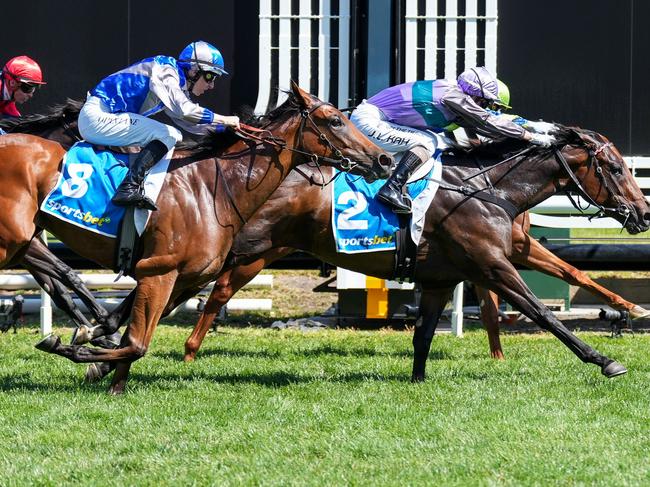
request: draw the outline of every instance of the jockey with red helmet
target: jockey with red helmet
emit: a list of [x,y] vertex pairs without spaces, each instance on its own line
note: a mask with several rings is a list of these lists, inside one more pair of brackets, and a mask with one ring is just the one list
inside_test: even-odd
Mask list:
[[535,133],[532,126],[522,126],[490,110],[494,105],[503,105],[498,88],[505,86],[483,66],[466,70],[455,80],[424,80],[407,83],[387,88],[361,103],[352,114],[350,119],[360,130],[381,148],[395,154],[400,152],[403,156],[389,179],[380,190],[377,197],[392,207],[395,213],[411,213],[411,203],[409,197],[402,191],[409,177],[424,163],[435,154],[438,144],[438,134],[455,130],[458,126],[471,129],[488,138],[511,138],[524,140],[542,146],[549,146],[556,140],[547,133]]
[[21,115],[15,106],[29,100],[34,94],[37,87],[44,84],[41,68],[33,59],[23,55],[12,58],[4,65],[0,79],[0,117],[18,117]]
[[181,52],[178,60],[169,56],[158,56],[147,58],[105,78],[90,91],[78,119],[79,131],[85,140],[94,144],[118,146],[139,145],[143,148],[131,165],[125,178],[118,188],[112,200],[117,206],[135,206],[155,210],[156,206],[142,191],[142,184],[147,173],[176,143],[182,141],[182,134],[178,129],[149,118],[153,114],[163,111],[178,125],[192,133],[203,134],[208,130],[223,131],[227,127],[239,127],[239,117],[219,115],[193,102],[190,98],[190,94],[198,96],[213,88],[215,78],[226,74],[223,58],[219,50],[207,42],[197,41],[190,44]]

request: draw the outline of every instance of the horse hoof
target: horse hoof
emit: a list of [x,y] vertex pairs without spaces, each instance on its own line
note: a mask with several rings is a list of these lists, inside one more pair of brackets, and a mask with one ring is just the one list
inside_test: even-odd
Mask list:
[[110,395],[116,396],[124,394],[125,390],[123,386],[119,385],[116,385],[109,387],[108,392],[109,396]]
[[49,334],[36,344],[35,347],[39,350],[46,352],[51,352],[59,345],[61,341],[59,337],[53,334]]
[[411,379],[411,382],[414,383],[420,383],[425,381],[425,379],[424,375],[413,375]]
[[81,325],[74,330],[71,342],[72,345],[81,345],[89,343],[91,339],[91,332],[90,328],[85,325]]
[[90,363],[87,368],[84,379],[86,383],[94,383],[100,381],[103,377],[103,376],[97,364],[95,363]]
[[612,378],[627,373],[627,369],[622,365],[615,361],[610,361],[607,365],[603,366],[601,370],[603,375],[609,378]]

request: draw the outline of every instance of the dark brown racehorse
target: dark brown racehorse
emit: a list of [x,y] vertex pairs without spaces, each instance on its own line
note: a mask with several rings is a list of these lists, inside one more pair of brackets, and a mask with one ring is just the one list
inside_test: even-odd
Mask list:
[[[48,336],[39,345],[40,349],[59,354],[77,362],[119,361],[110,390],[113,394],[123,392],[132,362],[145,354],[159,319],[166,309],[172,309],[218,275],[237,231],[279,185],[293,167],[308,160],[340,166],[368,178],[386,177],[390,158],[361,134],[336,108],[319,100],[294,85],[287,101],[268,115],[262,132],[224,147],[223,140],[216,137],[204,140],[187,151],[180,151],[172,162],[161,193],[157,201],[160,210],[152,214],[142,238],[142,254],[134,272],[137,283],[131,322],[119,348],[111,350],[62,345],[58,337]],[[64,150],[59,144],[28,135],[8,135],[0,139],[0,161],[3,165],[5,197],[0,218],[0,266],[6,266],[26,247],[41,227],[50,231],[78,253],[107,267],[112,267],[115,251],[115,240],[85,231],[39,212],[39,205],[57,181]]]
[[[423,380],[426,359],[437,321],[454,285],[461,280],[471,280],[496,292],[539,325],[553,333],[584,361],[599,365],[606,376],[611,377],[626,372],[622,366],[597,353],[572,335],[529,291],[508,259],[529,265],[534,268],[552,273],[564,272],[572,267],[565,263],[556,270],[539,260],[552,255],[540,245],[530,244],[528,258],[521,247],[528,240],[519,219],[514,226],[500,207],[467,196],[462,192],[452,190],[464,186],[463,180],[476,171],[473,162],[448,160],[445,165],[443,186],[427,213],[426,228],[418,252],[418,263],[415,279],[423,288],[420,316],[413,341],[415,350],[413,380]],[[390,278],[393,272],[394,256],[393,252],[375,252],[368,256],[337,254],[331,230],[331,203],[329,195],[309,181],[323,182],[319,173],[301,168],[291,175],[237,236],[223,274],[216,283],[203,315],[186,344],[186,361],[193,358],[215,315],[233,294],[269,263],[295,249],[306,250],[333,264],[377,277]],[[616,148],[601,135],[583,130],[565,129],[564,146],[558,155],[543,149],[530,149],[530,154],[514,157],[507,165],[495,166],[489,175],[499,194],[523,212],[561,189],[570,189],[578,183],[597,202],[606,207],[605,212],[619,220],[632,234],[647,230],[650,209]],[[635,306],[600,288],[603,297],[614,307],[631,309]],[[572,178],[559,161],[560,157],[568,162]],[[498,326],[494,320],[495,329],[487,330],[498,339]],[[301,198],[291,198],[286,195],[301,193]]]
[[[331,230],[331,191],[323,191],[316,181],[324,182],[332,177],[330,169],[317,173],[302,165],[288,177],[237,236],[223,272],[217,281],[206,303],[205,308],[185,345],[185,362],[194,360],[204,338],[221,310],[238,290],[249,282],[263,269],[276,260],[289,254],[297,249],[309,252],[323,258],[314,245],[314,240],[319,240]],[[648,315],[648,311],[595,283],[588,275],[555,256],[528,233],[530,228],[529,213],[517,215],[512,228],[512,252],[509,258],[511,262],[522,265],[585,288],[613,308],[627,311],[635,318]],[[487,332],[491,356],[498,359],[504,358],[499,336],[499,320],[496,294],[479,287],[475,287],[481,306],[481,318]],[[332,248],[327,250],[327,259],[329,263],[363,273],[368,267],[367,258],[359,258],[351,262]],[[299,199],[290,199],[286,196],[295,192],[301,195]],[[299,234],[298,229],[308,229]],[[326,242],[334,245],[333,239]]]

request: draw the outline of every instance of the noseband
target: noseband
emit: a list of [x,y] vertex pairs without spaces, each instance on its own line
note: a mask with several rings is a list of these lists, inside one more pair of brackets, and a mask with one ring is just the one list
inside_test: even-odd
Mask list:
[[[610,207],[606,207],[596,202],[587,192],[581,182],[570,168],[568,163],[559,149],[554,148],[555,155],[558,162],[568,175],[575,187],[578,198],[581,197],[587,201],[588,205],[584,208],[579,204],[579,200],[575,200],[571,191],[564,190],[567,196],[574,207],[583,214],[590,204],[599,210],[588,219],[599,218],[609,215],[614,216],[618,216],[624,219],[624,226],[632,211],[625,205],[620,203],[617,208]],[[620,199],[612,190],[606,178],[604,177],[603,170],[598,161],[597,156],[607,148],[614,145],[610,142],[598,146],[595,151],[588,150],[589,158],[587,165],[588,170],[593,165],[596,176],[600,181],[601,185],[616,202]]]

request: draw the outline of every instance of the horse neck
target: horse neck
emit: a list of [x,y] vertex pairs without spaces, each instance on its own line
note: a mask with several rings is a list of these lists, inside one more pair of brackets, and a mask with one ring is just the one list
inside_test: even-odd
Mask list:
[[[568,180],[568,176],[556,158],[555,152],[551,152],[548,156],[543,159],[532,160],[528,158],[524,160],[516,160],[495,172],[490,178],[500,196],[510,201],[521,213],[537,205],[563,189]],[[560,150],[572,170],[584,160],[584,150],[566,147]]]
[[67,150],[77,141],[74,137],[63,125],[63,120],[60,125],[48,126],[45,127],[36,125],[31,127],[27,126],[22,127],[15,130],[16,133],[24,133],[37,136],[46,139],[59,143]]
[[287,141],[287,147],[281,150],[274,146],[266,144],[253,147],[246,150],[243,142],[238,142],[233,146],[221,157],[216,160],[220,164],[225,184],[222,189],[225,193],[226,200],[233,199],[227,203],[216,201],[217,207],[222,205],[231,210],[234,203],[241,217],[236,215],[232,225],[239,229],[243,224],[243,220],[248,221],[281,184],[295,166],[301,162],[301,156],[291,151],[298,142],[296,138],[298,126],[290,127],[292,118],[269,130],[274,135],[280,136]]

